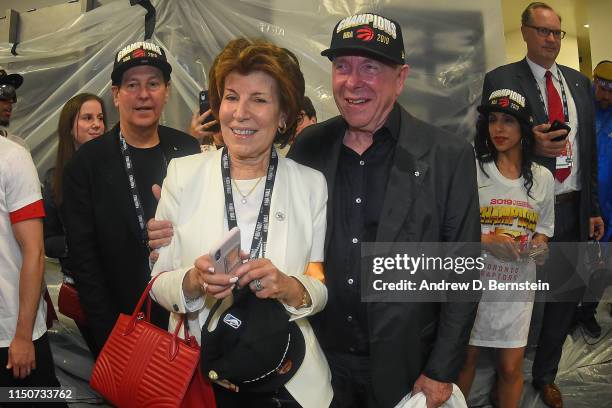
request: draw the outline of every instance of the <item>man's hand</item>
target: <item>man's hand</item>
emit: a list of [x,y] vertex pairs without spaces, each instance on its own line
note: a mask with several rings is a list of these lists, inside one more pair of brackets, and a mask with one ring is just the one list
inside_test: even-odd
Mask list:
[[567,135],[567,131],[563,129],[551,132],[548,131],[551,125],[546,123],[533,127],[535,142],[535,151],[537,155],[545,157],[557,157],[562,151],[566,143],[565,139],[558,141],[552,141],[552,139],[562,136]]
[[[159,256],[157,249],[170,244],[173,234],[173,227],[171,221],[158,221],[153,218],[147,222],[148,244],[151,251],[149,258],[152,263],[156,262]],[[161,187],[155,183],[152,187],[152,192],[156,200],[161,199]]]
[[452,394],[453,388],[451,383],[447,383],[439,382],[429,378],[423,374],[421,374],[415,383],[412,392],[412,396],[422,391],[425,396],[427,408],[438,408],[450,398]]
[[29,375],[32,369],[36,368],[34,346],[32,340],[32,335],[41,296],[41,291],[43,287],[44,261],[43,226],[41,217],[18,222],[12,225],[14,237],[19,244],[23,259],[19,281],[19,310],[14,338],[9,346],[7,369],[12,369],[14,377],[22,379]]
[[594,238],[598,241],[604,236],[605,228],[604,223],[602,217],[591,217],[589,220],[589,237]]
[[13,369],[13,376],[16,378],[23,379],[30,375],[31,371],[36,368],[35,353],[34,346],[32,340],[23,338],[16,336],[12,341],[9,347],[8,354],[8,362],[6,369]]

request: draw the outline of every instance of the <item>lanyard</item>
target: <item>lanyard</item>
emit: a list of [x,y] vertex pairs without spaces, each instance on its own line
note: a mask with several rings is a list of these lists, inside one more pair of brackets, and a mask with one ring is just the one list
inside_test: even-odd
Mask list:
[[[250,251],[249,255],[251,259],[256,258],[261,252],[261,257],[265,257],[271,200],[278,163],[278,156],[275,148],[272,145],[270,156],[265,185],[264,194],[254,232]],[[231,183],[230,166],[230,159],[228,153],[227,147],[224,147],[222,152],[221,165],[221,172],[223,181],[225,197],[225,205],[229,230],[237,226],[237,221]]]
[[[144,210],[142,206],[142,201],[140,197],[136,183],[132,159],[131,158],[129,152],[129,148],[120,130],[119,135],[120,147],[123,158],[124,167],[128,178],[129,186],[137,216],[142,243],[148,248],[148,236],[146,228],[146,224]],[[162,149],[162,153],[165,172],[167,171],[168,163],[165,155]]]
[[[564,119],[565,123],[569,123],[569,112],[567,100],[567,97],[561,75],[561,71],[557,67],[557,74],[558,72],[557,78],[560,85],[561,91]],[[548,112],[541,89],[537,80],[536,81],[536,85],[543,108],[546,115],[546,123],[550,122],[548,115]]]

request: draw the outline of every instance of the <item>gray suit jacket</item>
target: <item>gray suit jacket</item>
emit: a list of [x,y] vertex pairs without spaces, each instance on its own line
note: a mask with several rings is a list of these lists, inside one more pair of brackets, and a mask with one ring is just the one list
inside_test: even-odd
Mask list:
[[[577,134],[578,139],[581,171],[580,218],[580,236],[585,242],[588,238],[589,224],[589,218],[600,214],[598,201],[597,178],[597,157],[595,123],[592,89],[590,82],[584,75],[566,66],[558,65],[564,77],[577,109],[579,127]],[[484,103],[493,90],[505,88],[512,89],[524,95],[533,111],[535,125],[547,122],[547,115],[541,102],[533,75],[527,61],[523,60],[502,66],[486,74],[483,86],[482,99]],[[536,161],[546,167],[554,174],[555,168],[555,158],[537,157]]]
[[[377,233],[377,242],[480,242],[480,224],[474,153],[472,147],[465,141],[417,119],[401,108],[400,132],[388,180],[380,181],[388,183]],[[454,382],[463,363],[465,346],[468,342],[478,304],[471,302],[457,303],[368,303],[369,334],[372,382],[376,399],[381,407],[392,407],[411,390],[420,373],[439,381]],[[346,127],[345,121],[339,116],[308,128],[298,137],[287,157],[321,171],[326,177],[328,189],[327,224],[325,261],[335,255],[327,250],[333,224],[334,186],[339,156]],[[332,290],[327,292],[330,298],[335,295]]]

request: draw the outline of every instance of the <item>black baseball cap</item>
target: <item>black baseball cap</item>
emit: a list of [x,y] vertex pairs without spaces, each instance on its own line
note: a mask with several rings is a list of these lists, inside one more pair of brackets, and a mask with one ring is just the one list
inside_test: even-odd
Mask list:
[[356,52],[368,54],[378,59],[382,59],[388,62],[401,65],[405,64],[405,53],[401,27],[397,22],[377,14],[368,13],[359,14],[344,18],[337,23],[333,30],[330,48],[322,51],[320,55],[327,56],[331,61],[338,55]]
[[164,78],[166,82],[170,80],[170,75],[172,71],[172,67],[167,61],[164,50],[156,44],[149,42],[139,41],[126,46],[117,52],[115,56],[113,70],[111,76],[113,86],[121,83],[123,73],[127,70],[133,67],[143,65],[147,65],[156,67],[162,71]]
[[532,111],[528,105],[525,97],[518,92],[510,89],[500,89],[492,92],[489,97],[487,102],[477,107],[477,110],[482,114],[487,114],[491,112],[502,112],[507,113],[515,117],[520,121],[528,125],[533,123]]
[[8,74],[4,69],[0,69],[0,85],[11,85],[16,89],[17,89],[22,85],[23,81],[23,76],[22,76],[18,74]]
[[4,69],[0,69],[0,100],[8,100],[14,103],[17,101],[16,89],[22,85],[23,81],[23,77],[18,74],[8,74]]
[[276,299],[258,299],[247,286],[234,291],[234,302],[227,310],[220,314],[217,325],[213,331],[208,331],[213,313],[211,313],[202,329],[201,338],[202,354],[201,352],[200,368],[203,374],[211,380],[226,380],[238,387],[237,391],[260,392],[272,392],[285,385],[298,370],[305,356],[305,342],[302,332],[296,323],[290,320],[283,306]]

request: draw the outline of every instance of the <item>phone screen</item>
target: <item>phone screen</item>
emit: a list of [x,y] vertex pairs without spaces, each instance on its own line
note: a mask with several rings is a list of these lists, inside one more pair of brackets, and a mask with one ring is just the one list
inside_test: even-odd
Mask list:
[[241,264],[240,251],[240,247],[233,247],[226,255],[224,259],[224,264],[226,273],[231,273],[235,267]]

